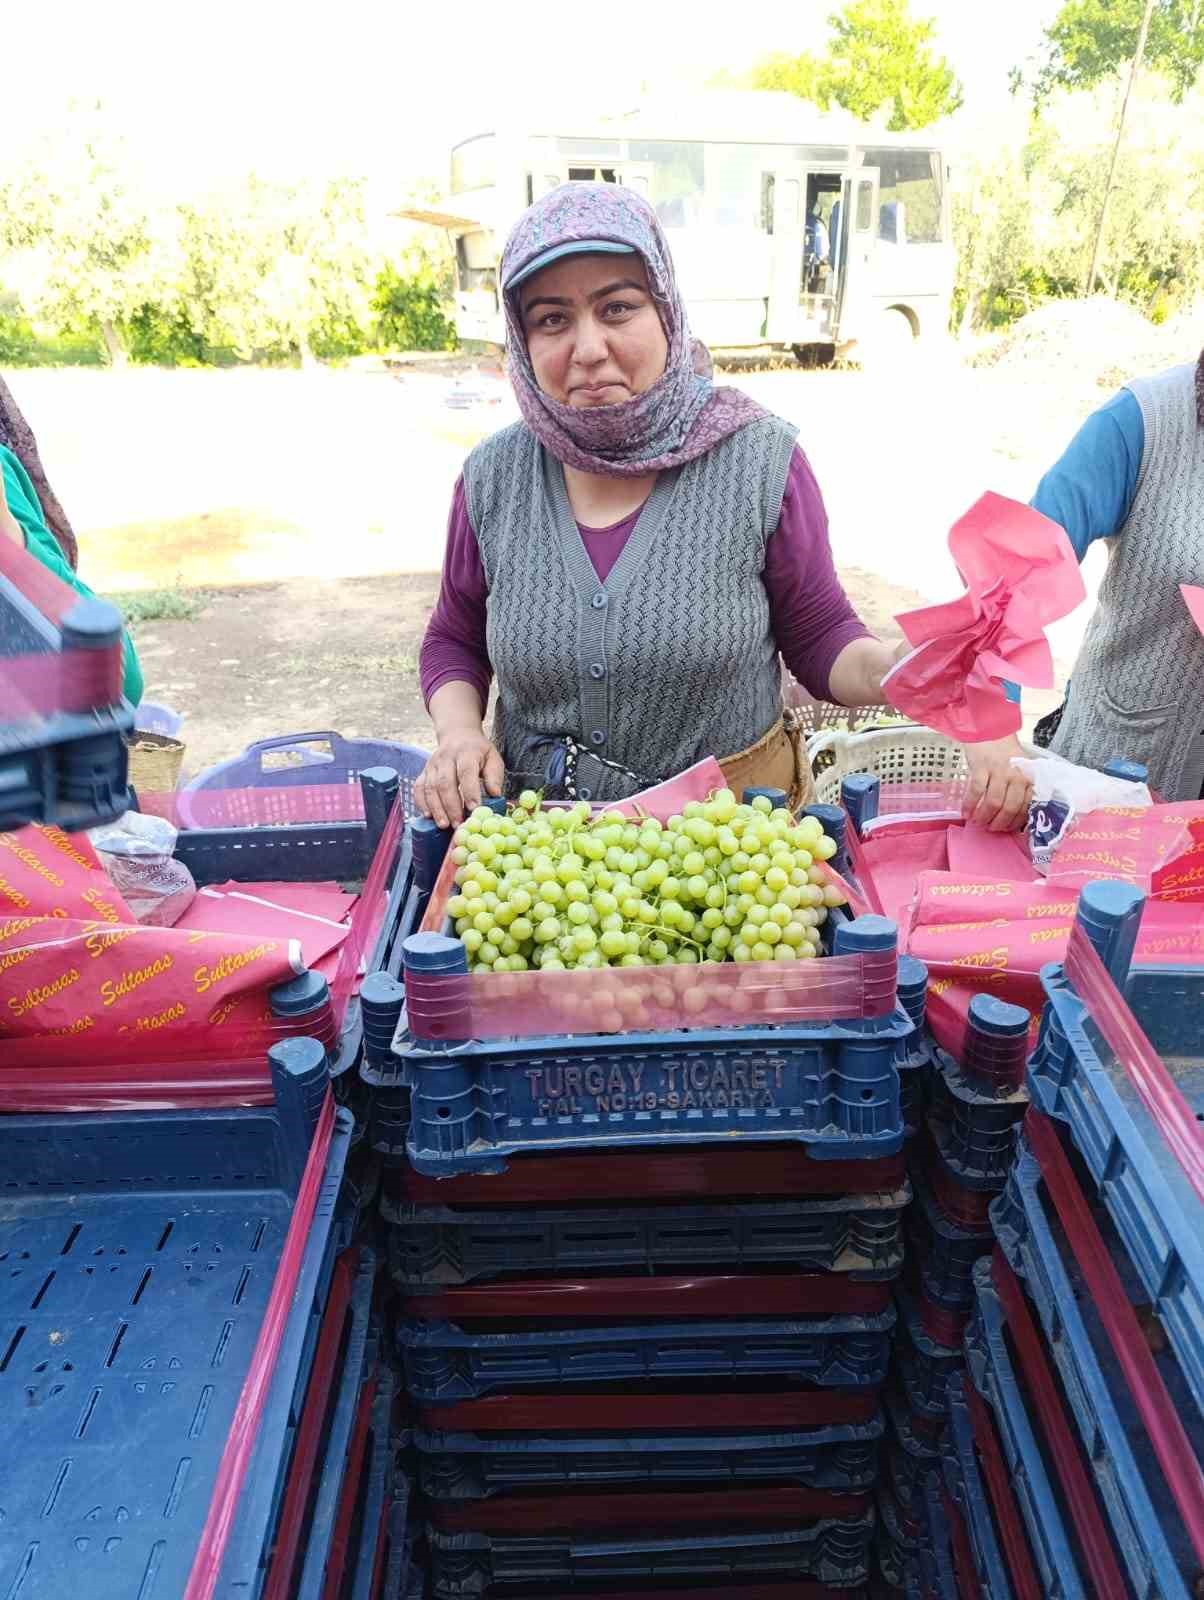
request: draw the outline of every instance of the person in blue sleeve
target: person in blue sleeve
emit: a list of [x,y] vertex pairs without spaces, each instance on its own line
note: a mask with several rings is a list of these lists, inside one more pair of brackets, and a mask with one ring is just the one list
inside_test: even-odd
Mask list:
[[[23,548],[65,584],[81,596],[89,597],[93,593],[78,577],[70,565],[59,542],[47,526],[40,501],[25,467],[14,451],[0,444],[0,538],[7,537]],[[142,698],[143,688],[142,672],[130,637],[127,631],[123,636],[124,671],[123,690],[126,698],[136,706]]]
[[[1179,593],[1181,584],[1204,585],[1204,352],[1197,361],[1128,384],[1085,422],[1062,457],[1042,478],[1031,504],[1065,529],[1080,561],[1096,539],[1108,543],[1108,569],[1062,707],[1037,726],[1036,741],[1077,764],[1099,768],[1116,757],[1139,761],[1149,769],[1151,785],[1167,800],[1204,799],[1204,639]],[[1009,760],[1021,751],[1016,739],[969,747],[973,801],[997,813],[1001,796],[1025,787]]]

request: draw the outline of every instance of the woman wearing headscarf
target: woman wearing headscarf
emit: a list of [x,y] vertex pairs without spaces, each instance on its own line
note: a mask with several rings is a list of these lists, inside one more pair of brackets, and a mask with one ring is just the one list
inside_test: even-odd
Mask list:
[[[0,539],[7,539],[27,551],[65,585],[84,598],[93,593],[75,572],[76,542],[68,521],[46,480],[32,435],[6,386],[0,380]],[[143,677],[131,638],[126,631],[123,635],[124,666],[123,693],[136,706],[143,696]]]
[[[421,649],[421,680],[438,743],[416,792],[418,803],[442,825],[456,824],[482,797],[526,789],[602,802],[622,799],[710,754],[719,757],[730,786],[779,786],[799,805],[811,789],[805,759],[783,719],[780,660],[815,697],[853,706],[880,702],[882,678],[900,653],[870,636],[835,576],[821,494],[792,427],[734,389],[713,386],[707,353],[691,341],[665,238],[652,210],[636,192],[614,185],[572,183],[543,196],[517,223],[501,258],[509,371],[523,419],[474,449],[454,490],[440,595]],[[498,701],[491,738],[482,724],[494,676]]]

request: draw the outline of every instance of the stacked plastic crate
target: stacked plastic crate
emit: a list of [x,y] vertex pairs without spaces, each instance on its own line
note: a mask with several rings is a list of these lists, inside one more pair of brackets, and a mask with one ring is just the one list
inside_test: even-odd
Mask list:
[[1028,1068],[1032,1103],[1006,1189],[991,1207],[997,1248],[975,1268],[975,1313],[967,1337],[970,1377],[954,1388],[952,1447],[946,1462],[946,1487],[968,1527],[967,1577],[988,1597],[1155,1595],[1184,1600],[1204,1594],[1204,1165],[1200,1131],[1204,1110],[1204,969],[1129,968],[1143,897],[1122,883],[1096,883],[1084,888],[1068,960],[1042,975],[1047,998],[1039,1044]]
[[871,916],[837,926],[832,950],[892,966],[888,1000],[875,1018],[798,1026],[471,1040],[471,1025],[451,1025],[459,942],[432,932],[407,941],[405,985],[382,976],[365,984],[366,1078],[394,1110],[406,1147],[384,1147],[382,1204],[432,1596],[560,1594],[579,1586],[599,1595],[860,1595],[868,1582],[884,1419],[882,1397],[895,1321],[891,1290],[902,1266],[905,1180],[899,1063],[910,1057],[917,1026],[895,992],[893,924]]
[[[904,956],[900,961],[900,994],[919,1025],[902,1078],[907,1127],[907,1170],[913,1197],[906,1215],[907,1261],[896,1295],[898,1324],[887,1394],[888,1429],[884,1449],[885,1468],[878,1496],[877,1568],[883,1594],[945,1594],[949,1577],[947,1538],[931,1536],[934,1517],[944,1531],[956,1523],[956,1506],[946,1507],[940,1478],[942,1458],[949,1446],[953,1384],[966,1365],[962,1337],[973,1306],[975,1263],[993,1247],[988,1207],[1007,1181],[1019,1123],[1028,1104],[1024,1081],[1029,1013],[984,994],[972,999],[960,1060],[940,1048],[922,1033],[928,975],[923,963]],[[856,831],[849,843],[856,857],[861,831],[879,815],[879,779],[857,774],[842,782],[842,805]]]
[[[396,1470],[395,1377],[373,1316],[377,1259],[360,1240],[365,1178],[348,1183],[354,1116],[330,1103],[331,1066],[355,1067],[363,1035],[354,1009],[336,1034],[327,983],[307,973],[272,996],[279,1040],[253,1084],[216,1062],[107,1077],[46,1069],[36,1097],[73,1105],[71,1112],[3,1116],[5,1210],[0,1241],[5,1266],[0,1349],[0,1588],[33,1600],[56,1600],[73,1591],[107,1600],[130,1595],[349,1596],[362,1600],[407,1592],[406,1481]],[[0,828],[41,821],[77,828],[108,820],[129,807],[122,734],[132,720],[109,679],[120,660],[120,619],[101,606],[89,641],[65,625],[54,639],[0,585],[0,647],[7,658],[0,746]],[[180,852],[198,879],[364,878],[375,856],[383,911],[369,963],[404,933],[409,865],[385,824],[398,788],[395,773],[364,781],[365,822],[316,828],[220,829],[181,835]],[[37,694],[66,695],[99,684],[111,695],[67,714]],[[185,1081],[203,1108],[164,1110]],[[0,1070],[0,1109],[12,1111],[15,1099]]]

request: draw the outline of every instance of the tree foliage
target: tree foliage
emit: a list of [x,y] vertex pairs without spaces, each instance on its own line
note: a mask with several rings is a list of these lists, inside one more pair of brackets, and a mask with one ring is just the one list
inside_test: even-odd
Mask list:
[[[1111,105],[1092,96],[1059,91],[1036,117],[1017,117],[1014,127],[984,140],[977,158],[962,166],[954,206],[959,318],[964,327],[998,327],[1052,296],[1076,294],[1083,279],[1114,134]],[[1119,158],[1102,259],[1101,288],[1158,320],[1204,295],[1204,237],[1198,223],[1204,203],[1204,93],[1195,92],[1181,109],[1169,103],[1157,79],[1141,83],[1131,133]]]
[[934,52],[935,25],[933,20],[911,17],[908,0],[850,0],[843,11],[829,18],[832,35],[825,55],[770,56],[754,71],[754,87],[789,91],[828,110],[834,103],[866,122],[886,112],[888,129],[899,131],[924,127],[956,111],[962,105],[962,89],[948,60]]
[[[1066,0],[1046,31],[1038,57],[1027,75],[1022,69],[1013,74],[1013,88],[1028,84],[1038,105],[1057,89],[1090,89],[1126,68],[1136,50],[1146,0]],[[1170,83],[1175,101],[1180,103],[1198,79],[1204,63],[1204,0],[1158,0],[1152,14],[1144,57],[1145,64],[1161,73]]]
[[447,349],[455,337],[440,309],[450,287],[443,254],[398,236],[398,227],[370,211],[365,183],[352,177],[274,183],[253,175],[211,194],[173,203],[157,201],[120,141],[103,135],[103,120],[90,112],[16,160],[0,151],[0,347],[7,361],[57,359],[65,335],[70,349],[103,348],[109,361],[133,360],[177,364],[346,357],[374,347],[387,307],[405,312],[389,327],[389,340],[416,340],[422,347]]

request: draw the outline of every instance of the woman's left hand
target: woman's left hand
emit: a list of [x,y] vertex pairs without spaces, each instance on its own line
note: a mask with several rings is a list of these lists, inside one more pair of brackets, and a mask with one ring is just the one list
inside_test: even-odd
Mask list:
[[1012,758],[1025,756],[1025,752],[1015,736],[999,740],[965,745],[964,750],[970,773],[970,782],[963,808],[966,818],[994,832],[1014,832],[1025,826],[1032,789],[1030,782],[1012,763]]

